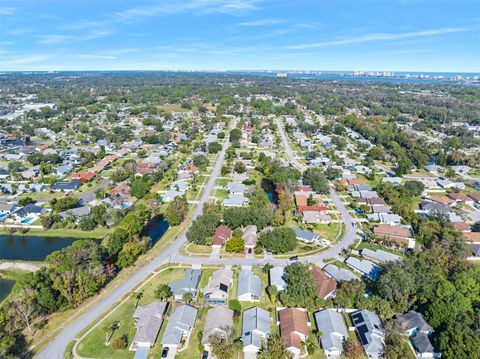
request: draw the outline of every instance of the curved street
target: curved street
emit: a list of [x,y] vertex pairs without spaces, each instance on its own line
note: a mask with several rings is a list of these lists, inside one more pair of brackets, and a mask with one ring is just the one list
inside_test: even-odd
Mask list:
[[[110,308],[114,304],[143,280],[156,268],[169,262],[201,265],[205,264],[210,265],[214,264],[233,265],[263,265],[270,263],[275,265],[284,266],[288,264],[288,259],[225,258],[189,257],[182,254],[179,249],[187,242],[186,234],[188,226],[173,244],[158,256],[138,269],[139,270],[118,287],[114,289],[106,296],[71,323],[66,326],[36,357],[43,359],[60,359],[64,357],[64,353],[69,343],[73,341],[81,331],[87,327]],[[301,261],[310,262],[321,266],[325,259],[337,257],[343,248],[347,247],[355,241],[356,231],[352,224],[353,220],[350,214],[335,191],[332,189],[330,195],[332,201],[342,216],[345,226],[345,231],[341,240],[324,251],[316,254],[300,257]],[[213,167],[210,177],[195,210],[190,223],[202,213],[203,204],[207,203],[213,190],[225,157],[225,153],[229,145],[228,139],[226,139]],[[307,167],[295,158],[295,154],[291,149],[279,119],[276,119],[277,125],[286,153],[293,165],[303,172]],[[237,124],[235,119],[232,124],[232,128]]]

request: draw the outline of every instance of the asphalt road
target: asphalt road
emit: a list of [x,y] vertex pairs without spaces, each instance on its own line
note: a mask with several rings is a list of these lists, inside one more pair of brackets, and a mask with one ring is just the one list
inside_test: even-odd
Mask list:
[[[76,336],[124,295],[130,291],[140,282],[144,279],[156,268],[171,261],[172,257],[178,254],[180,249],[187,242],[186,229],[171,246],[161,254],[142,267],[121,285],[110,293],[97,304],[92,307],[73,322],[67,326],[39,353],[37,357],[43,359],[60,359],[64,357],[64,353],[67,346]],[[226,150],[229,145],[228,139],[226,139],[218,156],[213,168],[209,179],[193,215],[192,221],[202,213],[203,208],[203,204],[208,202],[218,176],[219,176],[222,164],[224,160]],[[232,126],[237,125],[235,119]]]
[[[133,289],[137,284],[143,280],[156,268],[169,262],[207,265],[219,264],[228,265],[263,265],[270,263],[274,265],[285,266],[290,262],[286,259],[229,258],[213,258],[189,257],[182,254],[179,249],[187,242],[186,229],[171,246],[151,261],[142,267],[121,285],[110,293],[97,304],[92,307],[73,322],[65,327],[36,357],[42,359],[63,359],[67,345],[76,338],[78,334],[105,312],[124,295]],[[320,253],[309,256],[299,257],[301,261],[314,263],[321,266],[326,258],[332,258],[337,257],[341,250],[354,242],[356,233],[351,216],[334,190],[332,190],[330,195],[333,202],[342,216],[346,227],[345,233],[341,240],[335,245]],[[192,217],[192,221],[202,213],[204,203],[208,202],[220,172],[221,167],[224,160],[226,150],[230,144],[226,140],[212,170],[210,177]],[[277,124],[287,154],[292,164],[302,171],[308,168],[296,159],[294,153],[289,145],[288,140],[278,119]]]

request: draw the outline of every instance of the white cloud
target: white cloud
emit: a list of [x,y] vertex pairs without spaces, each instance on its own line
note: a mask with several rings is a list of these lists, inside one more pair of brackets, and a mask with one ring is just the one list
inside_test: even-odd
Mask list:
[[157,15],[169,15],[182,13],[195,10],[201,13],[212,13],[217,12],[229,14],[237,14],[238,12],[255,9],[259,0],[182,0],[180,1],[173,1],[160,3],[159,5],[146,7],[137,7],[118,12],[114,14],[114,18],[119,21],[135,22],[144,17],[149,17]]
[[19,67],[17,66],[32,64],[41,62],[46,60],[52,58],[53,55],[24,55],[26,56],[21,56],[12,58],[5,60],[0,61],[0,69],[6,68]]
[[12,15],[16,13],[17,12],[17,8],[11,7],[0,7],[0,15],[6,15],[4,16],[11,15]]
[[283,20],[277,19],[265,19],[261,20],[258,20],[246,22],[239,23],[238,25],[243,26],[250,27],[265,26],[279,24],[284,22]]
[[435,36],[452,33],[456,33],[468,31],[467,28],[458,27],[456,28],[448,28],[427,30],[401,33],[373,33],[355,37],[338,39],[334,40],[319,42],[301,44],[289,46],[287,47],[291,49],[297,49],[320,48],[330,46],[334,46],[359,43],[395,40],[402,39]]

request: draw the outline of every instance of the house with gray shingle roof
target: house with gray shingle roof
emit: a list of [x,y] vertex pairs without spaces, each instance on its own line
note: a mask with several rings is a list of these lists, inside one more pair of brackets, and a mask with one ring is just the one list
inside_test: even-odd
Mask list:
[[343,349],[343,342],[348,336],[348,332],[341,314],[332,309],[324,309],[314,313],[315,320],[318,331],[321,335],[319,338],[319,342],[327,357],[334,356],[340,356]]
[[229,269],[219,269],[213,273],[208,283],[207,287],[203,289],[204,294],[205,304],[210,305],[225,305],[228,300],[228,292],[232,283],[233,279],[233,271]]
[[193,298],[195,297],[198,285],[201,275],[202,271],[199,269],[187,269],[184,273],[183,278],[177,281],[173,281],[168,283],[169,286],[176,300],[180,300],[185,293],[191,293]]
[[156,301],[152,303],[144,306],[138,306],[133,315],[135,322],[135,326],[137,330],[131,345],[131,350],[135,350],[140,347],[153,347],[162,324],[168,303],[164,302]]
[[212,335],[219,335],[226,336],[229,330],[233,329],[233,311],[225,306],[218,306],[209,310],[206,317],[205,322],[201,344],[204,345],[206,350],[209,350],[209,340]]
[[238,278],[237,291],[237,296],[238,300],[243,301],[259,301],[261,296],[262,288],[262,284],[260,278],[254,274],[250,269],[244,269],[240,271]]
[[284,267],[274,267],[269,270],[269,275],[270,285],[275,286],[279,291],[285,289],[286,284],[283,278],[284,272]]
[[380,274],[380,267],[373,263],[369,261],[356,258],[351,256],[347,258],[344,262],[356,271],[360,273],[370,279],[374,281],[378,279]]
[[350,271],[346,269],[342,268],[340,268],[337,266],[333,264],[327,264],[323,269],[327,274],[334,278],[337,282],[344,281],[359,280],[359,278]]
[[175,308],[170,316],[162,338],[161,342],[164,347],[167,346],[173,348],[175,350],[179,347],[181,343],[183,338],[189,335],[193,329],[195,322],[198,310],[194,307],[190,305],[184,304]]
[[262,347],[262,341],[266,340],[270,334],[270,326],[271,318],[269,312],[259,307],[253,307],[244,311],[242,325],[242,335],[241,339],[243,343],[243,353],[257,353]]
[[375,313],[365,310],[360,310],[352,313],[352,320],[367,357],[375,359],[379,359],[383,357],[384,349],[384,332],[383,325],[379,317]]

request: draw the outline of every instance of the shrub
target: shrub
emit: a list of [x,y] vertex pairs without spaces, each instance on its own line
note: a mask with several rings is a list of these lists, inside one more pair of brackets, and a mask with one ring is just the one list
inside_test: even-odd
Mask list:
[[119,350],[126,349],[128,344],[128,336],[125,334],[120,337],[116,338],[112,343],[112,349],[117,350]]

